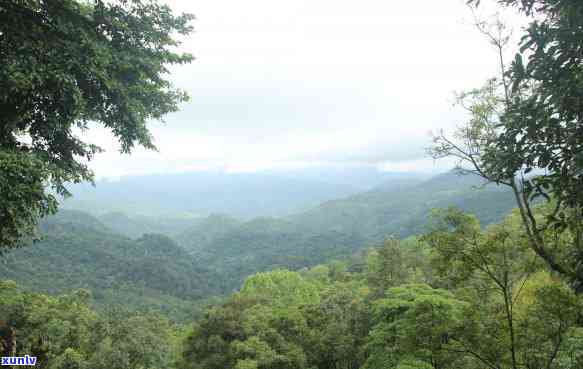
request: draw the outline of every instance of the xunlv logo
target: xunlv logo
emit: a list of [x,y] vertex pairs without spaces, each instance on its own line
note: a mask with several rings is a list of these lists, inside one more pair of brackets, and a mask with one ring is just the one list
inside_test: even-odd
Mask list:
[[1,365],[4,366],[10,365],[17,366],[34,366],[36,363],[37,358],[35,357],[31,357],[27,355],[23,356],[25,357],[2,357],[1,360]]

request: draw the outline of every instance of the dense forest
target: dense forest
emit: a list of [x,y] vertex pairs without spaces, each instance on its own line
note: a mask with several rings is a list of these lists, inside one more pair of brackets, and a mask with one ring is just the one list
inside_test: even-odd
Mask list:
[[[176,14],[171,6],[155,0],[106,1],[48,0],[2,0],[0,6],[0,357],[3,366],[14,367],[26,364],[51,369],[583,369],[583,3],[579,0],[467,0],[475,28],[494,48],[498,74],[477,88],[456,94],[456,105],[465,111],[465,122],[454,129],[434,131],[427,155],[456,162],[454,170],[434,176],[363,169],[306,170],[234,175],[208,173],[126,177],[114,182],[97,181],[103,192],[93,192],[86,184],[96,179],[90,163],[104,150],[89,139],[86,133],[97,126],[111,132],[122,153],[129,154],[137,148],[157,149],[148,124],[178,110],[190,97],[167,78],[173,67],[193,62],[193,56],[180,50],[180,38],[192,34],[193,14]],[[526,22],[517,39],[502,20],[482,20],[476,12],[486,6],[512,12]]]
[[[199,313],[195,324],[175,324],[159,313],[131,311],[121,306],[108,306],[97,311],[91,307],[92,294],[85,288],[69,294],[52,297],[24,290],[14,282],[6,281],[0,285],[0,306],[5,315],[3,337],[10,337],[8,328],[17,332],[17,354],[37,355],[40,367],[55,368],[347,368],[577,368],[583,365],[583,332],[580,324],[581,301],[568,285],[549,272],[528,246],[517,211],[498,223],[483,228],[474,216],[452,208],[433,213],[427,233],[400,241],[392,237],[354,257],[293,271],[278,269],[249,276],[237,292]],[[541,214],[549,209],[542,207],[536,210]]]
[[95,305],[102,306],[120,305],[130,309],[145,311],[156,310],[176,319],[190,318],[201,300],[221,294],[218,275],[203,267],[171,239],[161,234],[148,234],[134,240],[114,233],[93,217],[84,213],[71,211],[62,211],[40,224],[42,240],[5,255],[0,273],[0,277],[18,282],[19,286],[31,290],[55,294],[64,293],[80,288],[91,290]]
[[494,186],[479,189],[481,182],[476,176],[458,176],[451,172],[401,190],[387,187],[324,203],[312,209],[288,217],[241,220],[224,214],[192,219],[167,219],[166,223],[144,216],[131,218],[121,213],[105,214],[98,218],[80,211],[64,210],[42,221],[39,228],[41,239],[6,255],[0,277],[16,281],[22,287],[44,293],[64,293],[76,288],[92,290],[94,301],[99,305],[119,304],[141,310],[155,309],[174,319],[185,319],[193,312],[194,301],[226,295],[239,288],[244,279],[253,273],[281,268],[297,270],[336,259],[350,259],[372,245],[382,243],[386,237],[406,238],[424,231],[427,218],[433,208],[456,206],[475,214],[484,225],[501,220],[512,208],[511,194]]

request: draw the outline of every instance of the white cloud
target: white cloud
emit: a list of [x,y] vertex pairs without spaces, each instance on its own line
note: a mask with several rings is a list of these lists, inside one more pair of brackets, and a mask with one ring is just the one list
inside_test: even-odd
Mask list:
[[129,157],[119,155],[111,137],[103,130],[92,131],[90,139],[108,149],[91,164],[99,176],[186,171],[218,168],[247,171],[288,165],[322,162],[379,164],[384,168],[415,170],[428,167],[423,149],[429,144],[429,130],[452,127],[460,122],[462,115],[451,108],[452,91],[475,87],[496,72],[496,57],[484,38],[468,24],[469,14],[462,0],[411,2],[391,2],[384,0],[298,0],[294,1],[252,0],[241,2],[222,0],[203,1],[167,0],[174,9],[194,13],[196,32],[184,42],[182,49],[195,55],[198,59],[191,65],[172,68],[171,80],[191,94],[193,101],[182,106],[182,111],[168,116],[166,124],[152,123],[151,128],[160,152],[149,152],[138,149]]
[[430,158],[423,158],[423,159],[395,161],[389,161],[378,164],[377,169],[382,172],[409,172],[432,173],[450,170],[456,165],[455,161],[446,159],[437,161]]

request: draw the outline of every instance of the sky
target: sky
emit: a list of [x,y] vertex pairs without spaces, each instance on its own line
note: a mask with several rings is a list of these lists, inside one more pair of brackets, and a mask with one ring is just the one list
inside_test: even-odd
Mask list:
[[464,0],[389,1],[385,0],[248,0],[244,2],[229,0],[165,0],[175,11],[193,13],[195,32],[182,40],[181,50],[192,54],[197,58],[192,64],[171,68],[170,80],[178,87],[188,92],[192,100],[181,105],[181,111],[167,116],[164,123],[152,121],[149,126],[159,150],[155,152],[138,149],[130,155],[121,155],[110,133],[100,128],[92,129],[86,138],[107,150],[90,163],[98,178],[141,174],[212,170],[231,172],[252,172],[266,169],[323,165],[372,165],[384,171],[442,171],[452,166],[451,162],[435,163],[424,151],[430,144],[430,132],[442,129],[450,130],[464,121],[464,114],[453,106],[454,92],[478,87],[488,78],[497,73],[497,58],[494,50],[471,24],[471,14]]

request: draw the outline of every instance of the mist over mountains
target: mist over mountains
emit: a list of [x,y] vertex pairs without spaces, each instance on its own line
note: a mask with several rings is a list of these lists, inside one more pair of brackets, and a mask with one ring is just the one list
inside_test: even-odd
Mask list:
[[405,185],[398,181],[369,191],[325,202],[306,211],[280,218],[260,217],[245,222],[223,216],[213,216],[194,222],[193,226],[177,236],[176,240],[206,266],[220,273],[226,282],[225,288],[236,288],[247,275],[280,267],[294,269],[308,267],[335,258],[347,257],[379,243],[388,237],[404,238],[426,232],[431,210],[438,208],[456,207],[474,214],[485,225],[501,220],[514,206],[512,193],[506,189],[492,185],[485,186],[481,179],[472,175],[461,176],[451,173],[445,173],[415,184]]
[[247,219],[260,216],[281,216],[306,210],[328,200],[336,199],[372,189],[378,186],[389,186],[408,185],[418,183],[427,178],[428,174],[381,172],[372,166],[346,167],[325,166],[314,168],[268,170],[256,173],[230,173],[215,171],[123,177],[118,180],[104,180],[96,182],[96,188],[88,184],[71,185],[70,189],[74,196],[63,203],[64,208],[86,211],[96,215],[119,212],[134,216],[151,216],[173,218],[189,218],[205,216],[215,213],[224,213],[235,217]]
[[[42,240],[10,254],[12,262],[0,271],[0,277],[9,278],[36,290],[57,293],[80,287],[94,290],[98,301],[120,300],[124,296],[130,306],[145,306],[166,311],[182,311],[182,301],[226,294],[238,288],[246,277],[254,273],[281,268],[297,270],[335,259],[349,258],[390,237],[404,238],[423,233],[427,228],[431,209],[455,206],[474,214],[484,225],[501,220],[513,208],[512,193],[494,185],[484,186],[479,177],[446,173],[425,180],[421,176],[398,174],[381,174],[377,177],[371,176],[359,182],[354,178],[338,176],[337,182],[343,180],[353,191],[358,185],[372,189],[321,202],[305,210],[286,215],[245,218],[236,215],[243,213],[250,216],[266,184],[278,181],[283,186],[285,181],[277,176],[255,175],[177,175],[169,178],[189,178],[191,182],[176,182],[156,176],[148,177],[143,186],[134,178],[98,186],[94,200],[101,199],[100,210],[130,206],[126,212],[105,212],[96,216],[77,210],[62,210],[55,216],[47,218],[41,225]],[[221,204],[238,203],[241,213],[222,214],[194,217],[179,216],[180,206],[179,195],[210,205],[214,204],[198,192],[202,187],[202,180],[216,180],[217,186],[209,186],[209,192],[232,191],[233,196]],[[297,196],[310,191],[312,198],[332,196],[318,191],[327,188],[344,189],[343,185],[292,179],[286,184],[301,183],[309,187],[290,188],[288,192]],[[269,198],[269,205],[258,210],[288,209],[292,202],[283,191]],[[130,205],[134,199],[143,199],[140,209],[150,209],[154,215],[136,215]],[[129,197],[120,203],[107,202],[99,197],[115,193]],[[165,206],[176,211],[170,215],[156,214],[154,206]],[[223,179],[231,180],[241,178],[230,187],[219,187]],[[169,303],[163,306],[152,306],[149,301],[159,301],[162,296]],[[82,192],[77,204],[88,195]],[[235,188],[242,192],[235,198]],[[276,203],[280,199],[288,205]],[[188,192],[191,184],[194,192]]]

